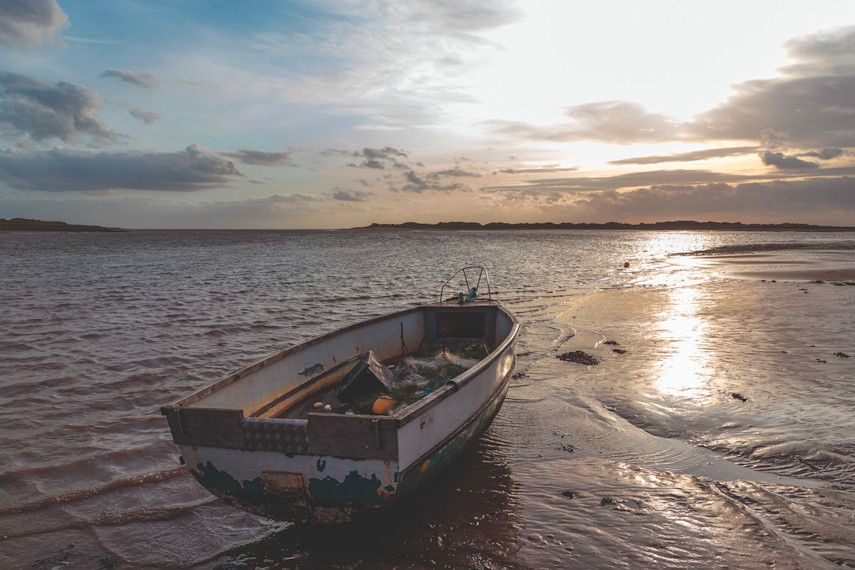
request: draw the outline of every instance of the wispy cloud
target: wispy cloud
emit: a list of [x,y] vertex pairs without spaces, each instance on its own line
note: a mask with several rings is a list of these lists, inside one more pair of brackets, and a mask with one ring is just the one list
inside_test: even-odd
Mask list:
[[129,109],[129,113],[136,118],[142,121],[144,124],[149,125],[159,121],[162,119],[162,116],[157,113],[147,111],[131,107]]
[[254,165],[273,166],[297,166],[294,160],[294,155],[293,151],[265,151],[249,149],[240,149],[230,152],[223,152],[222,155],[246,164]]
[[758,152],[759,147],[755,146],[742,146],[738,147],[717,148],[666,155],[659,155],[638,157],[609,161],[608,164],[615,165],[637,165],[654,164],[676,162],[688,162],[709,160],[713,159],[754,154]]
[[123,82],[147,89],[157,88],[160,84],[159,78],[155,74],[148,72],[138,72],[130,70],[124,70],[110,69],[102,72],[101,77],[106,78],[113,78]]

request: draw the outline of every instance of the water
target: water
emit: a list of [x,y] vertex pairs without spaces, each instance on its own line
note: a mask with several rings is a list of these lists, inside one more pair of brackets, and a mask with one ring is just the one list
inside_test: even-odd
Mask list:
[[[737,280],[718,267],[667,254],[741,244],[845,244],[829,253],[801,249],[789,259],[776,249],[774,263],[809,264],[832,254],[835,266],[853,262],[851,234],[671,232],[384,232],[134,231],[114,234],[0,234],[0,567],[158,568],[493,567],[817,567],[855,564],[855,359],[834,354],[855,354],[855,287],[803,281]],[[159,407],[257,358],[343,325],[437,298],[439,284],[460,266],[487,265],[495,294],[516,314],[522,325],[515,378],[501,412],[473,452],[400,512],[362,528],[306,529],[258,518],[222,504],[197,485],[181,466]],[[595,367],[555,359],[570,350],[582,350],[601,360]]]

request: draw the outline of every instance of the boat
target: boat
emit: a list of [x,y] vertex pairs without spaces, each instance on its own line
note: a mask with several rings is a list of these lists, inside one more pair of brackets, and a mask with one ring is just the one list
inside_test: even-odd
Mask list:
[[[269,518],[293,522],[334,523],[349,521],[358,513],[383,511],[413,495],[471,446],[489,426],[505,399],[515,362],[514,346],[520,327],[514,316],[493,298],[487,270],[479,265],[461,268],[440,287],[439,300],[354,324],[278,352],[223,377],[161,409],[181,454],[180,460],[203,487],[232,506]],[[425,362],[439,362],[440,374],[429,378],[421,366]],[[400,369],[415,369],[419,382],[397,379]],[[445,299],[445,292],[459,285],[466,289]]]

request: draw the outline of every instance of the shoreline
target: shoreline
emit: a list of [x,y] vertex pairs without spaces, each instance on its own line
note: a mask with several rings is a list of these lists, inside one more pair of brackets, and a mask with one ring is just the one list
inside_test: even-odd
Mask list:
[[531,230],[604,230],[613,231],[617,230],[640,231],[734,231],[795,232],[827,233],[832,232],[855,232],[855,227],[847,226],[825,226],[797,223],[761,224],[745,224],[738,222],[663,221],[659,222],[634,224],[614,222],[600,223],[572,223],[568,222],[558,223],[549,222],[535,223],[518,223],[492,222],[485,224],[474,222],[448,222],[430,223],[408,222],[397,224],[386,224],[374,223],[368,226],[348,228],[348,231],[508,231]]

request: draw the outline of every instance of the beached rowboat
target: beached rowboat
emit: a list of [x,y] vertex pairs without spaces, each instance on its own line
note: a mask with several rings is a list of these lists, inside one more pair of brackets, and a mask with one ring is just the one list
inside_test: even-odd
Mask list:
[[[514,344],[520,328],[514,317],[492,298],[487,271],[480,267],[466,267],[456,273],[468,291],[450,299],[442,298],[451,279],[441,288],[439,301],[356,324],[279,352],[231,374],[161,409],[192,475],[213,494],[242,509],[279,520],[330,522],[348,520],[355,512],[392,505],[413,492],[450,463],[489,426],[505,398],[514,365]],[[400,370],[415,370],[415,381],[398,378]],[[438,374],[423,366],[426,361],[437,363]],[[486,297],[476,294],[487,287]]]

